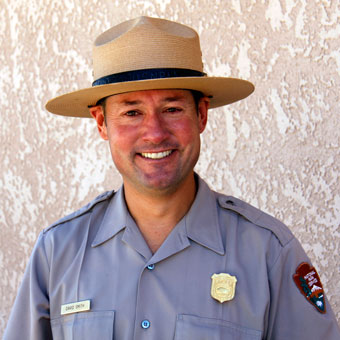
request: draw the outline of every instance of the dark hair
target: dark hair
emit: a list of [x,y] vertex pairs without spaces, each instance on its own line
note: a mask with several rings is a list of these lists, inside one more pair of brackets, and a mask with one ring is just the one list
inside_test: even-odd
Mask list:
[[104,97],[100,99],[96,102],[95,106],[102,106],[103,113],[104,115],[104,119],[105,125],[107,125],[106,116],[106,101],[109,96],[105,96],[107,97]]
[[204,97],[204,94],[202,92],[194,90],[190,90],[191,93],[193,97],[196,108],[197,113],[198,111],[198,107],[200,99]]
[[[191,93],[193,97],[197,113],[198,113],[198,107],[200,99],[204,97],[204,95],[202,92],[195,90],[189,90]],[[106,99],[111,96],[107,96],[102,98],[97,101],[95,106],[102,106],[104,117],[105,125],[106,123]]]

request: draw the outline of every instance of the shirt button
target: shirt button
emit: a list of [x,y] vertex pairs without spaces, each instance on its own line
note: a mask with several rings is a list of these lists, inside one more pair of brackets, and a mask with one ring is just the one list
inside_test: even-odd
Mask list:
[[149,320],[143,320],[141,323],[142,328],[144,329],[148,329],[150,327],[150,323]]
[[155,265],[153,264],[151,264],[147,266],[148,271],[149,270],[153,270],[155,267]]

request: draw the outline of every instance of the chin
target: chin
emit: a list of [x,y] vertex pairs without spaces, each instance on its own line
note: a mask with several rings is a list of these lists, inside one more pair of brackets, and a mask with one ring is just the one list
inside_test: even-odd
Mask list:
[[153,194],[158,194],[162,195],[166,194],[170,194],[176,191],[182,186],[186,186],[187,185],[189,176],[182,177],[175,177],[169,178],[169,176],[165,177],[161,177],[157,178],[153,177],[145,177],[142,186],[144,187],[145,191],[153,192]]

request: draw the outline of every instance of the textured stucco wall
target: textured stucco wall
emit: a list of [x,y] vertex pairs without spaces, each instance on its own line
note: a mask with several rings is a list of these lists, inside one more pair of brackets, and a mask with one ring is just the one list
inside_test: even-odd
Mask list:
[[91,83],[91,45],[94,38],[102,31],[121,21],[141,15],[157,16],[180,21],[197,29],[200,34],[206,72],[211,75],[226,75],[250,79],[256,86],[256,92],[246,100],[218,110],[212,110],[208,127],[202,138],[203,148],[197,171],[216,189],[242,198],[284,221],[299,239],[318,270],[339,321],[340,319],[340,195],[339,170],[340,166],[339,97],[340,71],[340,5],[338,0],[301,1],[287,0],[241,0],[221,1],[199,0],[81,0],[1,0],[0,5],[1,70],[0,75],[1,110],[0,139],[1,143],[0,160],[0,337],[3,330],[29,255],[40,230],[62,216],[81,206],[101,192],[119,186],[120,178],[111,161],[107,146],[97,135],[94,123],[90,120],[58,117],[47,113],[44,109],[45,102],[55,95],[87,86]]

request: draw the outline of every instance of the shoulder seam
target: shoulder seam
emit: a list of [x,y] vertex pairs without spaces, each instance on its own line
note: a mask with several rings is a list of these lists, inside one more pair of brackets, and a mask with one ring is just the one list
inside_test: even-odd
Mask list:
[[268,276],[272,275],[271,274],[271,272],[276,265],[279,260],[281,257],[285,247],[287,246],[295,240],[295,237],[292,237],[281,249],[278,255],[272,265],[269,269],[268,272]]
[[43,230],[44,235],[46,233],[57,226],[70,221],[83,215],[84,215],[90,211],[93,207],[99,203],[111,198],[115,193],[114,189],[113,191],[108,191],[103,193],[98,196],[93,200],[86,205],[72,213],[64,217],[53,223]]
[[272,232],[278,240],[283,247],[290,242],[294,237],[294,236],[287,226],[277,219],[270,215],[254,207],[247,203],[232,196],[226,196],[222,194],[218,194],[218,202],[221,207],[225,209],[234,211],[252,223],[260,227],[268,230]]

